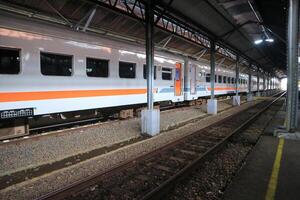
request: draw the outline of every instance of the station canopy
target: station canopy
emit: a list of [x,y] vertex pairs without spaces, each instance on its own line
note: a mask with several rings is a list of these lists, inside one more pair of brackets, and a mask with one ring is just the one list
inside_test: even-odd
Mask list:
[[[247,71],[250,61],[253,65],[253,70],[261,69],[269,74],[275,75],[280,78],[284,76],[286,68],[286,44],[285,37],[287,3],[279,0],[270,0],[266,1],[256,0],[160,0],[155,2],[154,12],[155,16],[155,32],[154,41],[157,49],[177,53],[197,59],[209,60],[210,39],[217,42],[217,52],[216,63],[227,65],[229,69],[235,67],[236,54],[240,55],[241,71]],[[42,20],[63,25],[76,31],[93,32],[98,34],[143,44],[145,39],[145,0],[30,0],[0,0],[0,11],[7,13],[12,13],[35,19]],[[257,45],[253,42],[261,39],[273,39],[273,42],[263,42]]]

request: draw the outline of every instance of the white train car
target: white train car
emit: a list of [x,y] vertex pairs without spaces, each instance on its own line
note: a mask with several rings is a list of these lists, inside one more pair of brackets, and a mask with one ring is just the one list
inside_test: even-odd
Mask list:
[[[185,83],[184,81],[185,89],[184,87],[185,94],[185,100],[189,100],[188,101],[197,99],[201,97],[209,96],[211,92],[210,78],[210,67],[209,63],[187,60],[185,67]],[[236,88],[235,72],[227,69],[223,67],[218,66],[215,73],[215,95],[219,95],[232,94],[235,92]],[[248,75],[244,74],[245,73],[240,73],[239,84],[238,92],[247,92],[247,85]]]
[[[73,40],[15,30],[0,28],[1,39],[0,44],[0,50],[3,60],[9,68],[3,70],[0,74],[0,110],[10,110],[26,108],[33,108],[34,114],[39,115],[80,110],[110,107],[146,103],[146,97],[145,54],[142,52],[131,50],[129,45],[125,48],[114,46],[102,45],[98,38],[89,36],[87,41],[80,41],[80,38]],[[156,55],[154,61],[155,66],[154,95],[154,101],[169,101],[176,102],[184,100],[183,91],[183,61],[177,58],[167,57]],[[75,33],[72,38],[76,37]]]
[[[98,35],[78,32],[56,26],[50,26],[46,24],[16,19],[11,20],[7,17],[1,16],[0,21],[0,53],[1,57],[0,68],[0,110],[2,119],[36,115],[47,115],[53,113],[59,113],[136,105],[146,104],[146,83],[145,48],[140,45],[104,38]],[[156,51],[154,61],[154,102],[180,102],[193,100],[210,95],[210,70],[209,63],[191,60],[169,53]],[[239,92],[248,92],[248,75],[241,73],[239,80],[235,80],[235,72],[219,66],[216,71],[215,82],[215,95],[233,94],[235,90],[235,81],[239,81]],[[252,75],[252,91],[257,91],[256,77]]]
[[[144,47],[102,38],[92,34],[81,33],[39,23],[27,23],[21,20],[10,21],[1,17],[0,38],[1,63],[0,82],[0,110],[15,110],[29,108],[28,112],[34,112],[34,115],[40,115],[73,111],[146,103],[146,87],[145,57]],[[154,102],[165,101],[179,102],[184,101],[183,90],[184,69],[183,60],[170,54],[156,52],[154,60],[155,69],[154,92]],[[10,115],[6,111],[5,115]]]

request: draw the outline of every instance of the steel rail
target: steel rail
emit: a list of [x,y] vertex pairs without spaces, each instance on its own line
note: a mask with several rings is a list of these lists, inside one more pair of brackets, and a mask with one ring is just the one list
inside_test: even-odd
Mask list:
[[[12,137],[0,139],[0,145],[6,143],[1,143],[1,142],[9,140],[10,142],[12,141],[16,141],[25,137],[26,139],[30,139],[31,137],[44,136],[46,136],[42,133],[46,133],[60,130],[63,131],[67,131],[75,127],[78,128],[84,128],[84,126],[87,126],[95,124],[96,125],[100,125],[101,123],[105,123],[109,121],[110,120],[109,116],[108,118],[100,117],[91,117],[93,118],[82,119],[66,122],[62,122],[54,124],[44,125],[33,127],[29,127],[29,134],[12,136]],[[160,111],[165,111],[174,110],[178,109],[191,107],[191,106],[184,104],[177,104],[179,105],[162,106],[160,107]],[[220,96],[219,95],[218,100],[220,102],[228,100],[229,99],[223,99],[224,96]],[[116,118],[112,118],[111,121],[118,121],[118,119]],[[228,95],[232,97],[233,94]],[[203,100],[205,100],[204,97]],[[225,109],[226,110],[230,108]]]
[[[61,131],[65,125],[66,126],[71,126],[71,127],[83,124],[84,125],[88,125],[94,123],[101,122],[105,122],[109,119],[101,117],[98,117],[94,118],[90,118],[81,120],[77,120],[68,122],[64,122],[55,124],[39,126],[33,128],[29,128],[30,133],[31,132],[38,131],[43,131],[48,130],[54,128],[62,128]],[[162,106],[160,107],[160,111],[164,111],[171,110],[179,108],[190,107],[189,105],[181,104],[177,104],[179,105]],[[229,99],[224,99],[223,100],[224,96],[218,96],[218,98],[217,98],[219,102],[228,100]],[[231,93],[233,94],[228,94],[228,96],[232,96],[235,94]],[[202,99],[205,100],[205,98]],[[25,136],[20,136],[23,137]],[[13,138],[8,138],[11,139]],[[17,138],[16,136],[15,138]]]
[[[204,160],[210,155],[228,142],[230,138],[244,129],[252,123],[258,117],[272,105],[282,97],[286,93],[282,93],[282,94],[270,103],[247,120],[242,124],[219,142],[214,145],[202,155],[186,166],[174,175],[145,195],[142,199],[155,199],[160,198],[166,194],[166,192],[176,184],[180,178],[182,178],[194,169],[200,163]],[[78,193],[86,188],[96,184],[99,182],[100,177],[108,177],[116,172],[116,171],[128,168],[130,166],[134,165],[135,161],[142,159],[148,158],[156,154],[161,151],[169,148],[177,144],[194,134],[190,134],[153,151],[126,162],[124,162],[108,171],[98,173],[94,175],[78,181],[59,189],[49,193],[36,199],[37,200],[62,199]],[[228,116],[221,120],[211,125],[220,124],[241,112],[239,112],[233,115]],[[257,103],[255,106],[248,108],[250,109],[258,105]]]
[[257,113],[237,128],[230,134],[221,141],[213,146],[210,150],[206,151],[204,154],[181,170],[172,177],[156,188],[147,194],[141,200],[157,199],[161,198],[167,192],[170,187],[172,187],[182,178],[191,172],[194,168],[198,166],[198,164],[204,160],[211,154],[219,149],[220,147],[225,145],[232,137],[246,128],[263,113],[271,106],[283,96],[285,95],[285,92],[278,97]]

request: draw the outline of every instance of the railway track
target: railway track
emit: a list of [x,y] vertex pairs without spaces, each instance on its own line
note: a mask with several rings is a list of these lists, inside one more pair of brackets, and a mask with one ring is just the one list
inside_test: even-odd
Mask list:
[[163,196],[182,178],[189,174],[192,170],[209,157],[214,152],[227,143],[231,137],[245,128],[254,120],[270,107],[274,103],[285,94],[282,94],[274,100],[270,100],[264,101],[242,112],[226,118],[210,126],[156,150],[150,153],[116,167],[107,172],[97,174],[48,194],[39,198],[39,200],[54,199],[157,199]]
[[[69,130],[67,129],[83,126],[87,126],[95,124],[105,123],[111,121],[117,121],[120,119],[111,117],[106,118],[102,117],[94,117],[92,118],[75,120],[75,121],[62,122],[53,124],[44,125],[40,125],[31,127],[29,125],[29,134],[27,135],[14,136],[9,138],[1,139],[0,138],[0,142],[4,142],[16,140],[24,138],[29,139],[33,136],[41,136],[48,133],[49,132],[56,131],[60,131]],[[183,109],[191,107],[191,106],[184,104],[179,104],[181,105],[173,106],[165,106],[160,108],[161,111],[176,111],[176,109]],[[223,96],[219,97],[220,101],[227,101],[228,99]]]
[[[48,131],[52,131],[57,130],[69,128],[77,126],[89,125],[90,124],[102,122],[106,122],[106,121],[110,120],[114,121],[119,119],[118,118],[114,118],[110,117],[111,118],[99,117],[94,117],[96,118],[83,119],[67,122],[58,123],[54,124],[45,125],[32,127],[33,128],[29,128],[30,133],[33,134],[37,134]],[[165,106],[160,107],[160,111],[166,111],[179,109],[191,107],[189,105],[185,104],[177,104],[179,105]],[[218,98],[220,101],[224,101],[228,100],[227,97],[228,96],[221,96]]]

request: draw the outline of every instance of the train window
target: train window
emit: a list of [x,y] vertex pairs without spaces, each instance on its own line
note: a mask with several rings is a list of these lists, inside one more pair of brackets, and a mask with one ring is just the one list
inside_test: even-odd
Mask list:
[[20,50],[14,49],[4,48],[0,48],[0,74],[18,74],[20,71]]
[[217,83],[217,75],[215,75],[215,77],[214,82]]
[[220,74],[218,77],[218,83],[222,83],[222,76]]
[[62,55],[50,53],[47,53],[41,52],[40,55],[41,72],[43,75],[58,76],[71,76],[72,72],[72,56],[70,55]]
[[225,75],[223,78],[223,83],[227,83],[227,77]]
[[135,78],[136,76],[136,64],[134,63],[124,62],[120,61],[119,64],[119,77],[122,78]]
[[86,70],[87,76],[92,77],[108,77],[109,69],[109,60],[98,59],[94,58],[86,58]]
[[230,84],[231,82],[231,77],[227,77],[227,83]]
[[[147,78],[146,73],[147,75],[147,71],[146,64],[144,64],[143,67],[143,78],[146,79]],[[156,79],[156,67],[154,64],[154,79]]]
[[210,82],[210,74],[206,74],[206,82]]
[[232,76],[231,81],[231,83],[234,84],[234,78]]
[[172,80],[172,69],[170,68],[162,67],[162,80]]

